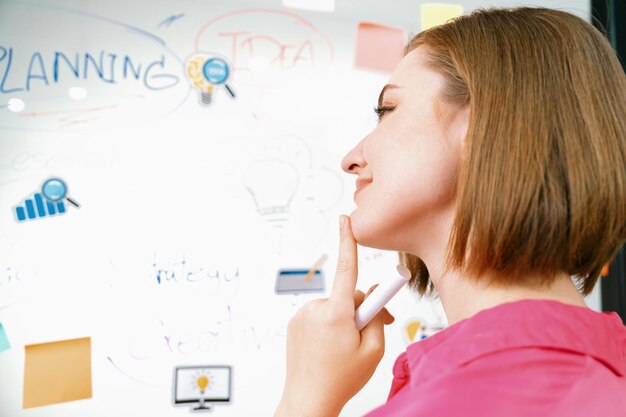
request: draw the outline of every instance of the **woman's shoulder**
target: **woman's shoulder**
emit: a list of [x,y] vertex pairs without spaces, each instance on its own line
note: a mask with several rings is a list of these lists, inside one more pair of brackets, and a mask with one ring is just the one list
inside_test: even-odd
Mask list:
[[626,336],[626,329],[617,315],[597,312],[589,309],[550,301],[526,300],[505,304],[479,313],[427,339],[409,346],[403,359],[408,381],[395,393],[386,406],[394,409],[393,415],[406,415],[394,410],[413,410],[406,416],[425,416],[429,412],[438,415],[506,415],[511,417],[532,415],[561,416],[560,409],[590,411],[569,416],[600,415],[609,417],[626,415]]
[[528,347],[498,352],[478,357],[443,374],[419,382],[419,375],[395,395],[385,405],[368,416],[373,417],[392,415],[418,417],[436,415],[456,415],[488,417],[493,416],[522,417],[538,415],[550,417],[581,417],[585,416],[622,417],[626,415],[626,377],[618,375],[592,357],[554,350]]
[[514,354],[523,350],[537,354],[543,350],[590,356],[607,365],[617,374],[626,375],[626,329],[616,313],[602,313],[587,308],[546,300],[523,300],[504,304],[482,311],[467,319],[459,322],[431,337],[409,346],[406,353],[411,369],[416,371],[439,368],[438,372],[464,365],[480,358],[487,359],[496,353],[510,351]]

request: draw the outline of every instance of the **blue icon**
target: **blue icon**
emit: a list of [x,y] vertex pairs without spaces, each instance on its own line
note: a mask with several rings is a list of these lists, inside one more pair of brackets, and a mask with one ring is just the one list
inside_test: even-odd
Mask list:
[[214,57],[209,59],[204,63],[202,72],[206,80],[213,85],[219,85],[224,84],[224,86],[233,99],[236,95],[227,83],[231,73],[230,67],[228,63],[224,58]]
[[215,84],[221,84],[226,82],[229,76],[230,72],[228,65],[223,59],[219,58],[209,58],[205,63],[203,67],[203,73],[205,77],[210,83]]
[[67,187],[64,181],[58,178],[50,178],[43,183],[42,189],[42,193],[45,198],[51,201],[56,202],[65,199],[71,204],[78,208],[81,206],[73,200],[67,196]]
[[79,209],[80,205],[73,200],[67,197],[67,186],[63,180],[56,178],[50,178],[43,184],[41,192],[36,192],[30,199],[26,199],[22,205],[16,206],[14,211],[16,219],[19,222],[41,218],[55,216],[65,214],[67,210],[64,200],[66,200],[72,205]]

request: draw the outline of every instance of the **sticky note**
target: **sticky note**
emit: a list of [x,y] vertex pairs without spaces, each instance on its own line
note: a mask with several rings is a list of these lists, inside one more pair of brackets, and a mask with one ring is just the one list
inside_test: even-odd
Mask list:
[[427,3],[420,5],[421,26],[421,30],[425,30],[444,23],[451,19],[463,15],[463,9],[462,5],[453,4],[431,3]]
[[87,337],[25,346],[25,357],[23,403],[23,409],[83,399],[92,398],[91,355],[91,338]]
[[0,352],[6,350],[10,349],[10,344],[6,333],[2,324],[1,322],[0,324]]
[[402,57],[406,41],[403,29],[369,22],[363,22],[358,24],[356,40],[355,63],[356,68],[388,72],[392,72],[395,67]]
[[292,8],[310,10],[328,12],[335,12],[335,0],[282,0],[283,6]]

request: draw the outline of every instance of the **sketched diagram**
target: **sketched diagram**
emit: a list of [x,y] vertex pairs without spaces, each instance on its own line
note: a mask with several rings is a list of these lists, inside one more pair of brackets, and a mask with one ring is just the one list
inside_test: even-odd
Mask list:
[[199,91],[200,95],[200,103],[206,107],[212,103],[213,94],[216,89],[223,86],[232,98],[235,98],[235,94],[232,88],[229,84],[232,74],[232,65],[225,57],[210,53],[200,52],[194,54],[186,60],[185,69],[185,74],[191,83],[192,87]]
[[342,179],[337,172],[323,166],[314,165],[313,152],[309,144],[300,137],[288,134],[273,137],[265,141],[261,151],[256,154],[256,160],[251,160],[243,170],[242,185],[249,195],[260,218],[278,231],[278,237],[287,239],[289,243],[301,247],[315,247],[328,233],[330,226],[327,211],[337,205],[343,196],[344,191]]
[[34,193],[31,198],[27,198],[20,204],[14,207],[13,211],[16,221],[21,222],[55,216],[62,215],[67,213],[66,201],[71,205],[77,208],[81,206],[67,195],[68,189],[66,184],[61,178],[50,178],[44,182],[40,191]]
[[287,219],[290,204],[297,190],[299,182],[299,172],[291,163],[277,159],[266,159],[251,164],[245,172],[243,182],[244,186],[253,199],[258,213],[267,220],[274,223],[275,227],[282,227]]

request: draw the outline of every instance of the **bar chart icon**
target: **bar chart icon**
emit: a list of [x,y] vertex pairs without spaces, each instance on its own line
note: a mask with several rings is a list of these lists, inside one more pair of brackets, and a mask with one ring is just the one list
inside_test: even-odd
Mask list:
[[62,200],[55,202],[45,199],[40,192],[33,194],[32,198],[26,199],[23,204],[19,205],[14,208],[14,214],[17,221],[20,222],[42,218],[61,215],[66,213],[66,207],[64,201]]

